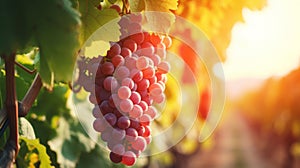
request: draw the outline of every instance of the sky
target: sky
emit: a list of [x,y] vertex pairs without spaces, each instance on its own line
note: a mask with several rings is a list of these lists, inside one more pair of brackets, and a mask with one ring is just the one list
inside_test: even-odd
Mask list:
[[300,65],[300,0],[268,0],[268,5],[261,11],[251,11],[246,8],[243,12],[245,23],[237,23],[233,29],[231,43],[227,51],[227,60],[223,66],[226,80],[229,81],[246,78],[255,78],[264,79],[273,76],[283,76]]

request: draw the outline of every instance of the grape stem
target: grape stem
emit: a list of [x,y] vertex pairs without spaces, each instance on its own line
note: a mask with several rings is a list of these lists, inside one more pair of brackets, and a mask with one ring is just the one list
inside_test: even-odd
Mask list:
[[19,115],[23,117],[27,115],[29,111],[32,106],[32,105],[37,97],[42,87],[42,82],[39,74],[37,73],[29,89],[24,97],[21,102],[21,105]]
[[6,164],[7,167],[10,167],[18,153],[19,149],[18,138],[18,105],[16,93],[15,78],[15,69],[14,64],[16,55],[14,53],[9,56],[3,56],[3,57],[5,61],[6,81],[6,98],[5,107],[7,112],[9,123],[10,132],[8,141],[6,143],[5,148],[3,152],[1,152],[0,160],[3,161],[2,163]]

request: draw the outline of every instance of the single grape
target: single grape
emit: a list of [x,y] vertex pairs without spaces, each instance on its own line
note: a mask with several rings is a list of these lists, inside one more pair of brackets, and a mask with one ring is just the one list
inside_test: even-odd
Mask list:
[[132,110],[129,112],[129,116],[132,118],[137,118],[141,117],[143,113],[143,109],[138,105],[134,105]]
[[157,96],[163,93],[163,88],[160,84],[156,83],[153,83],[155,84],[150,85],[149,90],[151,96]]
[[124,58],[132,55],[132,51],[130,49],[124,47],[121,49],[121,53],[120,56],[121,54]]
[[119,66],[120,66],[124,65],[125,61],[123,57],[120,55],[115,55],[111,60],[111,61],[115,68]]
[[140,124],[138,120],[136,119],[130,119],[130,127],[136,129],[138,129],[140,126]]
[[116,70],[115,74],[114,74],[116,78],[116,79],[121,80],[125,78],[129,77],[130,73],[129,69],[127,67],[123,66],[119,66]]
[[158,113],[156,108],[152,106],[148,106],[148,110],[147,110],[143,113],[146,114],[150,116],[152,118],[150,119],[155,119],[155,117],[156,117]]
[[122,156],[112,152],[110,152],[110,156],[109,154],[110,160],[114,163],[120,163],[122,161],[123,157]]
[[107,52],[107,56],[108,58],[112,58],[115,57],[115,56],[120,54],[121,52],[121,48],[119,44],[117,43],[115,43],[115,44],[111,46],[110,50]]
[[125,78],[122,80],[122,84],[120,85],[128,87],[130,89],[132,89],[134,86],[134,81],[130,78]]
[[111,134],[111,129],[106,129],[105,131],[101,132],[101,139],[106,142],[110,141],[112,137]]
[[105,120],[112,126],[114,126],[116,124],[117,120],[117,118],[115,114],[111,113],[108,113],[104,115]]
[[126,135],[126,131],[122,129],[116,128],[115,127],[112,131],[111,135],[114,140],[119,141],[123,140],[124,139]]
[[137,33],[132,35],[128,38],[130,38],[136,42],[137,44],[141,44],[144,40],[144,34],[142,33]]
[[131,166],[135,164],[136,160],[136,155],[131,151],[126,151],[123,156],[122,159],[122,163],[128,166]]
[[127,130],[126,128],[126,140],[130,142],[135,141],[136,140],[138,136],[138,131],[137,133],[136,129],[132,128],[128,128]]
[[141,44],[141,48],[140,53],[141,51],[141,55],[150,56],[154,54],[155,50],[154,46],[149,42],[145,42]]
[[155,69],[152,67],[147,67],[146,69],[142,70],[144,78],[148,79],[154,77],[155,73]]
[[94,120],[93,125],[94,130],[98,132],[102,132],[107,128],[107,124],[106,121],[101,118],[96,118],[98,119]]
[[125,116],[122,116],[118,119],[117,124],[120,129],[125,129],[129,127],[130,126],[130,122],[129,118]]
[[119,155],[123,155],[125,153],[125,149],[124,145],[120,144],[116,144],[112,149],[112,152]]
[[128,69],[132,70],[130,69],[136,69],[136,61],[138,59],[132,56],[130,57],[126,57],[125,60],[125,65]]
[[137,84],[137,90],[140,91],[147,90],[147,88],[148,88],[150,84],[149,80],[145,79],[143,79],[138,83]]
[[153,34],[151,36],[150,34],[150,39],[151,43],[155,46],[158,46],[156,45],[162,42],[162,40],[159,35]]
[[118,95],[120,99],[128,99],[131,95],[131,89],[129,87],[125,86],[121,86],[118,90]]
[[118,84],[117,80],[112,76],[107,76],[109,77],[105,78],[104,82],[103,80],[103,85],[106,90],[109,91],[113,90],[117,88]]
[[134,104],[139,104],[141,100],[141,97],[139,93],[135,91],[134,90],[131,94],[130,99],[133,103]]
[[139,136],[138,136],[136,140],[132,142],[131,142],[133,149],[138,150],[144,151],[146,148],[147,143],[145,139],[143,137]]
[[138,126],[140,127],[136,128],[137,132],[138,132],[138,136],[143,136],[143,135],[145,132],[145,128],[142,126]]
[[162,94],[158,95],[154,97],[153,96],[153,101],[159,104],[165,101],[165,96],[162,92]]
[[99,118],[103,117],[103,116],[98,106],[95,106],[92,111],[92,113],[95,118]]
[[101,68],[101,72],[106,75],[112,75],[114,71],[114,65],[110,62],[104,62],[106,63],[102,64]]
[[170,64],[168,62],[164,61],[161,62],[161,63],[157,65],[158,71],[164,74],[168,73],[170,70]]
[[147,57],[142,56],[140,57],[136,60],[136,66],[138,70],[142,70],[147,68],[149,65],[149,61]]
[[132,110],[133,106],[133,104],[131,100],[129,99],[124,99],[120,101],[120,110],[123,112],[127,113]]
[[108,100],[106,100],[102,101],[102,102],[99,106],[100,109],[102,114],[104,115],[109,113],[112,112],[113,109],[110,107]]
[[141,125],[146,126],[150,125],[151,120],[152,120],[150,116],[147,114],[143,114],[139,119]]
[[123,47],[125,47],[131,50],[131,52],[135,52],[137,49],[137,44],[134,40],[130,39],[126,39],[123,43]]
[[143,133],[143,137],[149,137],[151,134],[151,128],[148,126],[144,126],[145,130],[144,135]]
[[139,103],[140,107],[144,110],[142,111],[147,111],[148,109],[148,105],[145,101],[142,101]]
[[130,76],[135,83],[136,81],[136,83],[142,80],[143,79],[143,75],[142,71],[141,71],[137,69],[132,69],[130,72]]

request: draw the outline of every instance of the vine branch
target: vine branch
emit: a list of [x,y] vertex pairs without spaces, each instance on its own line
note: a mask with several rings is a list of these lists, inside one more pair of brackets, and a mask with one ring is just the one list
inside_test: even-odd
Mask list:
[[37,73],[29,89],[24,97],[21,102],[21,107],[19,108],[20,110],[19,115],[23,117],[27,115],[31,107],[38,95],[42,87],[42,82],[39,74]]

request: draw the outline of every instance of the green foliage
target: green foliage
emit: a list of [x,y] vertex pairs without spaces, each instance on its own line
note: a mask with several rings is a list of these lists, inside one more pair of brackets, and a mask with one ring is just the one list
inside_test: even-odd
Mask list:
[[75,55],[79,46],[78,37],[79,39],[79,29],[81,22],[80,23],[79,13],[71,7],[71,3],[67,0],[59,1],[61,0],[51,0],[39,1],[31,0],[27,1],[13,0],[6,0],[1,1],[0,10],[0,14],[2,23],[0,29],[0,55],[9,55],[15,53],[22,53],[30,51],[33,46],[39,47],[40,51],[40,63],[38,67],[40,74],[45,85],[51,88],[53,86],[54,80],[59,81],[71,81],[72,73],[75,62]]
[[[40,143],[38,139],[28,139],[24,137],[20,137],[20,140],[25,142],[26,146],[28,151],[27,152],[23,152],[28,156],[28,152],[32,152],[37,154],[38,155],[39,163],[39,167],[43,168],[47,168],[51,167],[51,162],[49,156],[47,155],[45,146],[41,144]],[[29,160],[31,161],[30,158]]]
[[[118,41],[119,39],[119,26],[116,21],[101,28],[100,27],[113,20],[119,17],[119,15],[114,9],[110,9],[104,8],[102,10],[98,10],[97,7],[100,3],[100,1],[98,0],[88,0],[90,1],[83,0],[79,0],[79,9],[78,9],[82,15],[81,19],[82,21],[81,34],[80,39],[81,43],[85,43],[86,46],[90,46],[93,45],[92,43],[97,41],[96,48],[99,50],[97,56],[101,53],[106,53],[106,52],[110,47],[109,42],[112,41]],[[90,38],[93,33],[97,33],[95,34],[94,34],[92,39]],[[99,44],[99,41],[101,41],[101,44]],[[91,49],[95,51],[95,48]]]

